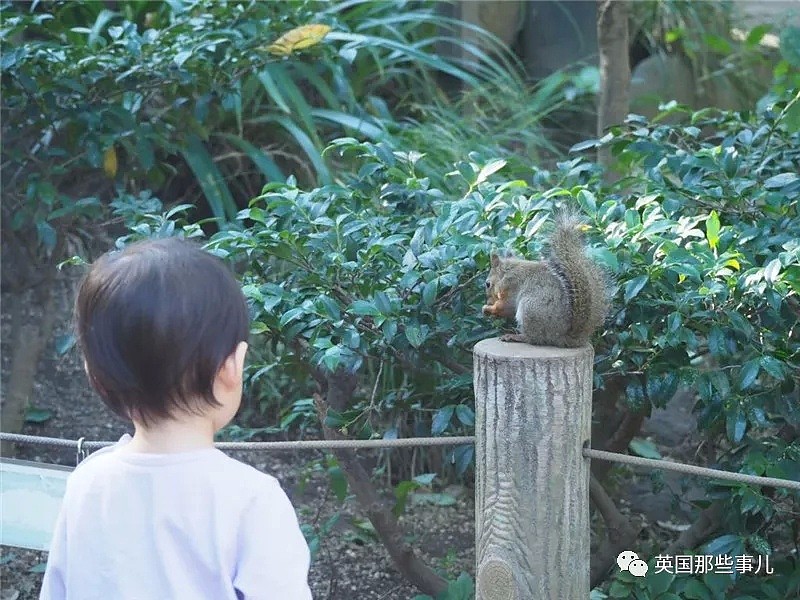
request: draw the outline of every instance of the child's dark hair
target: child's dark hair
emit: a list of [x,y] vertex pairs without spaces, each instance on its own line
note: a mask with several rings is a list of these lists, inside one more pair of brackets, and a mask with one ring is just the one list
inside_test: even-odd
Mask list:
[[91,383],[108,407],[123,418],[136,419],[146,424],[173,416],[175,407],[197,413],[205,406],[220,406],[213,393],[213,381],[224,361],[249,334],[249,313],[245,298],[235,277],[222,261],[190,242],[174,238],[137,242],[118,252],[104,255],[94,263],[79,287],[75,308],[78,343],[84,355]]

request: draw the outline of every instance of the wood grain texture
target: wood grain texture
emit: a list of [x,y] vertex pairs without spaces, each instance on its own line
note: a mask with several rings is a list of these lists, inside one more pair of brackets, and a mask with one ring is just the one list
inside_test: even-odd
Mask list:
[[489,338],[474,347],[474,387],[476,402],[476,584],[478,600],[582,600],[589,597],[589,461],[582,457],[582,446],[590,437],[593,349],[589,346],[571,349],[512,344]]

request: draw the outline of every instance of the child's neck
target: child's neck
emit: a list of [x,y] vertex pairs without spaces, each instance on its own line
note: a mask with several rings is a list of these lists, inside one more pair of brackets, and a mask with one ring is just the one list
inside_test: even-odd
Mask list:
[[204,416],[182,414],[176,419],[167,419],[146,426],[134,420],[135,433],[130,443],[126,445],[127,450],[133,452],[162,454],[184,452],[213,447],[215,428],[212,419]]

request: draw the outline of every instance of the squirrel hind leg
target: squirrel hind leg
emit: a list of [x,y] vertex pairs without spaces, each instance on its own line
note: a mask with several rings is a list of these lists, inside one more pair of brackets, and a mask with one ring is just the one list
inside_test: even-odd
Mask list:
[[504,342],[519,343],[530,343],[530,340],[525,336],[521,334],[516,333],[512,334],[505,334],[500,337],[500,340]]

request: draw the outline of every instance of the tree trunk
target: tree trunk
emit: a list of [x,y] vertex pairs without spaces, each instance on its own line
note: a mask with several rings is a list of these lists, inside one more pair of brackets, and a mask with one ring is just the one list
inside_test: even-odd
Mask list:
[[[55,301],[57,296],[53,289],[57,279],[48,279],[34,289],[33,294],[37,297],[38,305],[43,310],[41,320],[27,322],[24,309],[24,292],[13,295],[12,320],[12,328],[13,352],[7,388],[0,403],[0,422],[4,432],[19,433],[24,425],[26,412],[29,404],[40,358],[45,347],[50,338],[55,321]],[[6,457],[15,455],[14,444],[3,441],[0,450],[0,455]]]
[[[630,71],[628,31],[628,15],[629,9],[627,0],[598,0],[598,19],[597,26],[599,53],[600,83],[600,94],[598,116],[598,137],[602,137],[608,127],[623,123],[628,113],[629,105]],[[610,149],[602,146],[598,151],[598,162],[606,168],[607,177],[612,178],[609,172],[612,160]]]

